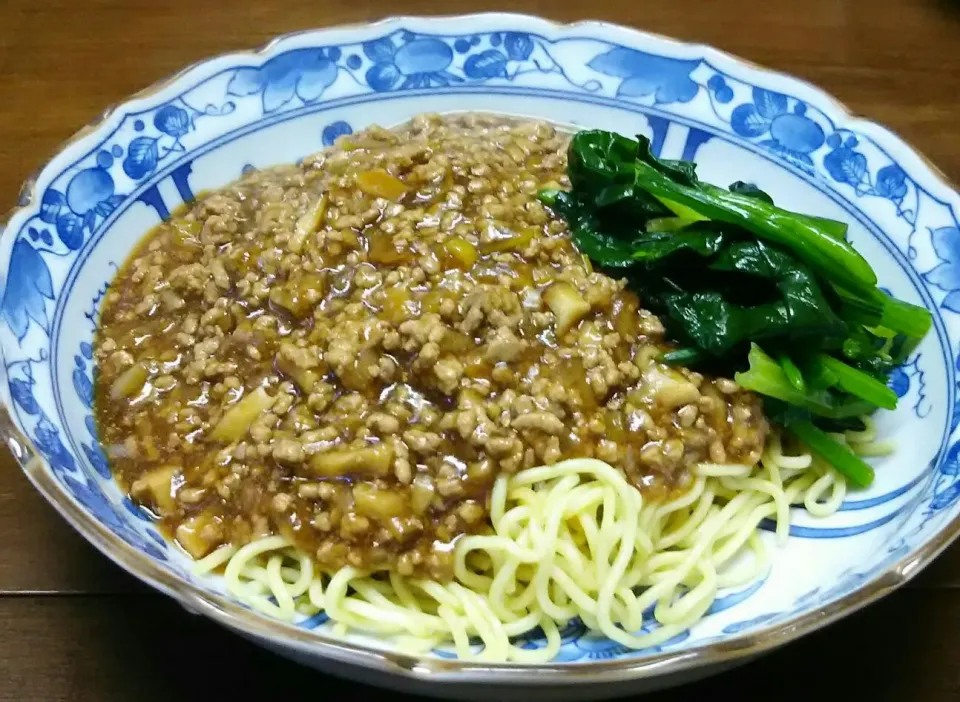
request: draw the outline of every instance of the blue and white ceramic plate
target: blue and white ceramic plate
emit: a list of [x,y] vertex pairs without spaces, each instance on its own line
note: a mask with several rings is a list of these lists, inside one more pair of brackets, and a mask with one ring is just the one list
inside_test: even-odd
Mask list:
[[[258,52],[225,55],[199,64],[121,104],[73,138],[26,187],[0,241],[0,340],[5,438],[35,485],[88,540],[120,565],[189,608],[301,661],[372,681],[427,685],[435,692],[497,698],[528,685],[527,695],[553,688],[571,697],[613,694],[621,684],[638,691],[698,675],[788,641],[860,608],[906,581],[948,545],[960,529],[960,458],[957,345],[960,338],[960,197],[931,165],[887,129],[854,117],[838,102],[806,83],[751,66],[715,50],[595,22],[561,26],[529,16],[492,14],[437,19],[399,18],[370,25],[305,32],[280,38]],[[696,160],[706,181],[754,181],[786,207],[847,221],[853,241],[893,294],[931,309],[935,329],[891,382],[901,400],[896,412],[881,415],[878,425],[900,448],[877,464],[877,481],[869,491],[850,494],[839,513],[822,521],[797,512],[788,545],[777,549],[770,577],[744,590],[723,593],[701,625],[653,650],[631,651],[570,625],[558,661],[545,666],[489,665],[450,660],[439,653],[415,659],[390,649],[388,642],[334,635],[322,615],[293,626],[269,621],[229,600],[218,581],[192,576],[187,557],[161,537],[149,519],[117,491],[92,423],[91,345],[104,286],[139,238],[193,193],[224,185],[249,168],[297,160],[374,121],[387,127],[419,113],[471,110],[509,113],[651,137],[655,154]]]

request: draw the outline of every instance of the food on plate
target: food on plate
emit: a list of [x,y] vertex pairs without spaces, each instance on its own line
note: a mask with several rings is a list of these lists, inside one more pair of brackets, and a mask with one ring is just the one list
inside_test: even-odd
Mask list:
[[[769,516],[785,538],[792,504],[822,516],[837,510],[850,482],[866,484],[870,467],[856,455],[879,451],[869,411],[892,405],[882,378],[925,333],[923,311],[884,296],[836,222],[782,212],[757,189],[739,185],[732,193],[696,181],[691,165],[655,160],[645,144],[598,131],[571,136],[545,123],[481,114],[422,116],[394,130],[370,127],[293,166],[255,170],[225,188],[206,194],[148,234],[118,273],[105,297],[96,342],[95,411],[101,440],[119,485],[154,515],[203,572],[222,572],[228,591],[251,608],[291,622],[324,611],[337,629],[392,636],[409,652],[451,645],[459,656],[498,661],[550,660],[560,647],[561,627],[574,617],[627,647],[644,648],[671,638],[700,620],[722,588],[748,583],[766,572],[769,558],[757,526]],[[704,271],[704,288],[691,289],[673,267]],[[761,304],[778,333],[766,335],[752,307]],[[736,329],[717,330],[723,315],[744,317]],[[531,635],[546,639],[543,647],[523,646]],[[817,333],[801,326],[816,313]],[[758,278],[756,291],[737,276]]]
[[880,409],[895,409],[898,397],[888,385],[889,373],[903,362],[930,329],[931,315],[926,309],[893,298],[878,288],[875,272],[846,239],[846,225],[832,220],[790,212],[775,206],[771,197],[751,183],[734,182],[728,190],[698,180],[693,162],[662,160],[652,155],[648,138],[631,139],[606,131],[581,131],[574,136],[569,149],[571,190],[543,190],[540,198],[570,221],[574,243],[596,264],[625,274],[648,308],[660,314],[670,337],[683,347],[664,354],[662,361],[730,371],[740,387],[764,395],[766,414],[856,485],[866,487],[874,480],[872,468],[826,432],[862,426],[862,417]]

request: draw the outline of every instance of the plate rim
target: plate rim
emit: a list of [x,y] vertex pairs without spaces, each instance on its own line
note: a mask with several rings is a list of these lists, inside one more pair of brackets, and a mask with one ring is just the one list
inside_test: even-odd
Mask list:
[[[691,648],[630,659],[537,664],[508,663],[496,664],[422,657],[379,648],[263,618],[228,598],[202,589],[162,569],[148,557],[112,533],[66,495],[39,452],[12,421],[5,397],[0,410],[0,433],[31,483],[71,526],[95,548],[133,576],[180,603],[189,612],[205,615],[225,627],[304,653],[426,681],[449,683],[479,682],[526,685],[612,682],[678,673],[696,667],[717,665],[762,653],[809,634],[863,608],[908,582],[960,536],[960,513],[945,524],[924,543],[857,588],[825,606],[770,626]],[[0,220],[0,239],[8,237],[9,224],[35,203],[38,184],[62,155],[96,133],[111,117],[171,87],[200,67],[221,61],[264,58],[286,42],[302,36],[366,30],[408,23],[440,23],[452,21],[516,20],[558,34],[584,28],[619,36],[624,42],[641,45],[652,40],[681,52],[697,53],[702,58],[752,71],[759,85],[786,86],[811,96],[832,110],[848,125],[867,132],[900,159],[905,159],[932,184],[949,192],[950,208],[955,214],[960,199],[957,186],[926,156],[888,127],[860,116],[835,97],[805,79],[768,68],[703,43],[682,41],[665,35],[605,21],[591,20],[564,23],[522,13],[487,12],[460,14],[389,16],[373,22],[358,22],[300,30],[276,36],[257,48],[205,57],[111,105],[57,147],[49,157],[23,181],[15,206]],[[0,378],[6,380],[5,366],[0,363]],[[549,677],[530,676],[532,670]]]

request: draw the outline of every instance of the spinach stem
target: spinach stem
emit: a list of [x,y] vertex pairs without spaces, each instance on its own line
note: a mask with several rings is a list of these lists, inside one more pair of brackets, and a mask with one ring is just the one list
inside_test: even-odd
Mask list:
[[782,353],[779,357],[779,363],[786,377],[792,386],[798,391],[803,393],[807,393],[807,386],[805,380],[801,371],[788,355]]
[[[690,209],[705,218],[738,225],[760,237],[786,247],[795,255],[824,277],[859,295],[871,294],[877,282],[875,273],[863,257],[847,242],[823,231],[808,219],[795,217],[792,213],[758,199],[740,195],[706,184],[694,187],[677,183],[645,162],[638,160],[635,165],[637,186],[653,195],[681,216]],[[682,209],[673,207],[677,203]]]
[[826,354],[818,354],[817,361],[836,377],[836,384],[845,391],[882,408],[892,410],[896,408],[897,402],[896,393],[886,385],[868,374]]
[[699,349],[691,347],[686,347],[664,353],[660,358],[661,362],[671,366],[688,366],[696,364],[704,359],[704,355]]
[[828,463],[858,487],[868,487],[873,481],[875,476],[873,468],[855,454],[846,446],[833,439],[830,435],[816,427],[808,420],[792,420],[788,425],[788,430],[812,452]]

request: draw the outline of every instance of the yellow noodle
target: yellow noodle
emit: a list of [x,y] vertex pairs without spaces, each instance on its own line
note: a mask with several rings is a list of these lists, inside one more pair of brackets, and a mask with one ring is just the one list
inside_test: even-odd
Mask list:
[[[238,548],[225,545],[197,563],[198,570],[208,572],[224,565],[227,590],[256,610],[291,622],[298,614],[326,611],[337,632],[355,631],[394,637],[398,648],[420,654],[446,642],[462,659],[533,662],[552,660],[561,646],[559,627],[576,616],[600,634],[634,649],[660,644],[694,625],[707,611],[722,588],[740,586],[764,576],[770,566],[770,556],[757,531],[762,518],[774,517],[780,538],[788,534],[790,506],[801,504],[817,516],[833,513],[845,497],[845,482],[834,470],[807,454],[785,455],[778,436],[772,436],[757,466],[706,463],[695,467],[687,489],[665,502],[648,502],[615,468],[595,459],[575,459],[497,477],[488,504],[494,533],[461,537],[454,548],[454,579],[446,584],[392,573],[376,576],[347,567],[330,574],[316,573],[311,559],[280,536],[270,536]],[[546,637],[546,646],[527,650],[511,640],[538,627]],[[868,445],[876,436],[871,423],[863,433],[840,438],[855,445],[864,434]]]

